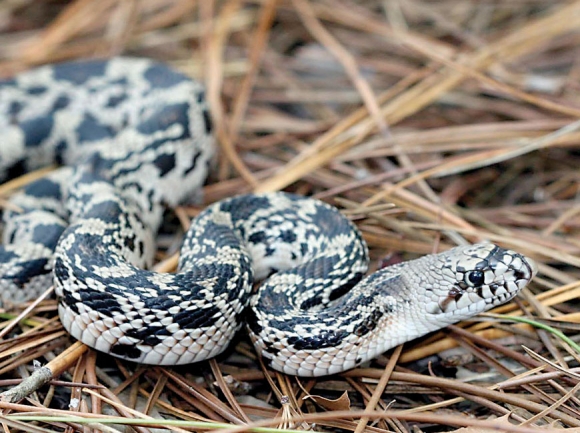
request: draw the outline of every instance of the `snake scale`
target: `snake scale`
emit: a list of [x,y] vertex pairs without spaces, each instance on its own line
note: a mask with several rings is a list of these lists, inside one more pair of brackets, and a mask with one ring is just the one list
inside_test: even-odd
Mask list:
[[[0,296],[5,304],[33,297],[54,283],[62,324],[72,336],[94,348],[128,360],[150,364],[171,365],[197,362],[217,355],[226,348],[244,321],[256,348],[274,369],[293,375],[318,376],[344,371],[372,358],[394,346],[506,302],[517,294],[536,273],[535,263],[520,254],[488,243],[465,246],[384,268],[364,278],[368,262],[367,247],[357,229],[333,207],[316,200],[285,193],[239,195],[211,205],[193,221],[182,248],[178,271],[170,275],[147,270],[152,264],[156,237],[165,207],[185,202],[198,192],[207,175],[213,153],[212,126],[202,86],[160,63],[142,59],[119,58],[46,65],[0,83],[0,176],[5,180],[54,162],[62,166],[14,195],[4,213],[3,245],[0,251]],[[252,294],[254,281],[264,280],[256,294]]]

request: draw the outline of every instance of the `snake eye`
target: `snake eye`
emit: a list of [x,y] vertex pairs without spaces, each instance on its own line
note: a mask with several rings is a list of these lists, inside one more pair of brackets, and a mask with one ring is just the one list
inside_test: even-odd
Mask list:
[[473,286],[477,287],[483,285],[485,281],[484,280],[484,274],[482,271],[476,270],[468,273],[466,277],[468,283]]

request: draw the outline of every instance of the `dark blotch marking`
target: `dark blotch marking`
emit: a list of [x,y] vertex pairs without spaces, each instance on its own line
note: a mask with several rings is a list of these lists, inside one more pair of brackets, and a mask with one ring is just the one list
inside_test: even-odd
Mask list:
[[97,119],[90,115],[85,115],[83,120],[77,129],[78,133],[78,138],[80,142],[90,142],[99,140],[110,137],[115,135],[115,131],[111,127],[102,124],[97,121]]
[[59,240],[61,236],[65,229],[62,225],[56,224],[38,224],[34,229],[32,240],[36,243],[41,244],[53,251],[55,250]]
[[354,333],[358,336],[363,336],[367,334],[376,328],[380,320],[383,315],[382,311],[379,309],[375,309],[369,317],[364,321],[360,324],[354,328]]
[[113,108],[118,106],[127,99],[127,94],[122,95],[111,96],[105,105],[108,107]]
[[16,118],[18,114],[19,114],[23,107],[22,103],[18,101],[12,101],[8,109],[8,114],[11,118],[11,122],[13,123],[17,123],[18,122]]
[[351,279],[340,287],[332,291],[329,297],[329,301],[333,301],[341,297],[348,292],[364,277],[364,273],[359,272],[353,275]]
[[159,169],[161,178],[169,172],[175,168],[176,164],[175,154],[162,154],[156,158],[153,162],[155,166]]
[[174,322],[178,324],[183,329],[190,329],[205,328],[211,326],[215,321],[217,316],[221,314],[220,309],[214,306],[209,306],[211,307],[194,310],[182,310],[173,317]]
[[63,109],[67,107],[70,103],[70,99],[63,95],[57,98],[53,105],[53,111],[55,111]]
[[349,233],[352,231],[352,225],[334,208],[326,206],[320,206],[316,208],[316,213],[313,217],[313,221],[317,221],[321,231],[331,238],[340,234]]
[[84,218],[92,218],[94,217],[102,219],[106,221],[117,221],[123,213],[118,203],[114,201],[104,201],[94,205],[87,211],[83,215]]
[[258,210],[270,208],[270,202],[267,197],[253,196],[238,196],[224,202],[220,206],[220,210],[224,212],[228,212],[232,214],[232,220],[246,220]]
[[192,161],[190,165],[184,173],[186,175],[190,173],[192,171],[197,168],[197,161],[201,155],[201,151],[200,153],[199,151],[195,153],[192,159]]
[[8,168],[6,171],[6,177],[7,179],[11,179],[19,176],[25,173],[26,171],[26,165],[24,160],[19,160]]
[[266,234],[262,231],[258,231],[260,232],[256,232],[249,236],[248,241],[254,244],[263,243],[266,239]]
[[46,92],[47,88],[44,86],[33,86],[26,89],[26,90],[29,95],[40,95]]
[[272,345],[266,344],[264,348],[264,351],[271,354],[275,357],[277,356],[280,351],[280,350],[275,347]]
[[31,277],[50,273],[51,271],[48,265],[48,259],[44,258],[38,258],[36,259],[27,261],[23,268],[24,268],[23,275],[17,280],[20,282],[25,283],[29,281]]
[[141,350],[136,347],[131,345],[116,344],[111,347],[111,353],[118,356],[125,358],[132,359],[136,359],[140,358],[142,354]]
[[81,299],[84,304],[91,309],[98,311],[102,314],[110,317],[114,317],[115,313],[125,314],[118,303],[112,295],[108,293],[96,291],[96,290],[85,289],[80,291]]
[[145,79],[151,83],[152,87],[159,88],[169,88],[181,82],[189,80],[185,76],[171,69],[164,65],[156,63],[151,66],[145,71],[144,75]]
[[133,235],[125,237],[123,240],[124,246],[130,250],[130,251],[134,251],[135,249],[135,239],[136,237],[133,233]]
[[324,348],[337,346],[341,344],[344,338],[348,336],[348,332],[341,330],[329,331],[316,336],[306,337],[295,336],[288,338],[288,343],[292,345],[297,350],[315,350]]
[[[54,270],[55,278],[59,280],[60,281],[66,281],[69,279],[69,275],[65,266],[60,258],[56,258],[54,266]],[[75,301],[70,301],[72,302],[67,302],[68,305],[73,305],[71,304],[77,302]],[[65,290],[65,296],[69,294],[69,292]]]
[[[153,312],[153,314],[156,314],[156,310],[164,312],[175,306],[180,305],[166,295],[160,295],[160,296],[148,298],[144,300],[145,307]],[[157,329],[157,333],[159,334],[159,327],[155,326],[151,326],[147,328],[149,332],[153,329]],[[143,336],[138,338],[144,338]]]
[[0,80],[0,89],[2,89],[4,87],[13,87],[18,85],[17,82],[17,80],[13,78],[8,78],[10,79],[6,79]]
[[54,117],[50,116],[39,117],[21,122],[20,126],[24,134],[25,147],[37,147],[49,136],[54,126]]
[[37,258],[18,263],[22,268],[18,273],[5,275],[2,279],[7,279],[12,281],[17,287],[22,287],[32,279],[39,276],[48,274],[51,272],[48,266],[48,259],[44,258]]
[[103,75],[105,72],[107,62],[98,60],[92,61],[85,61],[79,62],[73,62],[60,64],[54,67],[54,79],[59,80],[67,81],[77,85],[83,84],[95,76]]
[[[151,189],[147,195],[147,200],[149,204],[148,208],[150,212],[151,211],[153,210],[154,204],[156,202],[155,197],[155,193],[153,189]],[[142,221],[140,221],[142,225],[143,225]]]
[[142,193],[143,191],[143,186],[136,182],[128,182],[123,185],[123,189],[128,190],[132,188],[134,188],[138,193]]
[[79,314],[80,312],[75,300],[71,295],[69,291],[65,292],[65,296],[59,299],[59,303],[66,308],[67,307],[71,309],[75,314]]
[[245,313],[245,322],[250,329],[255,335],[259,335],[263,330],[263,327],[258,323],[257,318],[254,312],[251,308],[248,308]]
[[60,165],[64,165],[64,158],[65,152],[67,148],[67,144],[66,141],[59,141],[55,147],[55,160],[56,164]]
[[295,233],[294,232],[290,230],[286,230],[286,231],[281,232],[279,237],[281,241],[288,243],[290,243],[295,242],[297,238]]
[[140,340],[140,344],[151,346],[156,346],[162,342],[161,336],[165,336],[170,335],[166,328],[159,326],[149,326],[138,329],[131,329],[126,332],[126,337],[134,338]]
[[[188,103],[183,103],[179,104],[167,105],[161,107],[150,116],[139,123],[135,128],[141,133],[149,135],[160,131],[164,131],[173,125],[176,124],[182,125],[183,129],[181,136],[177,137],[173,137],[173,139],[186,139],[191,137],[189,119],[187,114],[190,107]],[[154,149],[167,141],[167,137],[160,140],[152,142],[149,148]]]
[[48,197],[52,197],[58,200],[62,198],[61,188],[59,184],[49,179],[43,178],[45,179],[40,179],[26,186],[25,191],[26,195],[39,198]]
[[208,111],[204,109],[203,112],[202,111],[204,121],[205,129],[206,134],[210,134],[213,128],[213,125],[211,117]]
[[322,304],[322,298],[318,296],[316,297],[312,297],[304,301],[300,306],[300,308],[306,310],[311,308]]

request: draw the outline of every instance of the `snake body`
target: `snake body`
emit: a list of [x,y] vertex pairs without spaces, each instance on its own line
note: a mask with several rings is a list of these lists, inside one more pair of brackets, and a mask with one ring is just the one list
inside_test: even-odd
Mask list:
[[[251,194],[233,197],[211,205],[194,219],[184,241],[176,274],[162,274],[149,271],[155,249],[154,236],[161,223],[164,206],[180,203],[194,195],[206,178],[213,153],[210,118],[201,85],[165,66],[148,60],[121,58],[104,61],[86,61],[41,67],[0,83],[0,174],[5,179],[56,161],[64,167],[33,183],[11,198],[11,205],[4,213],[4,244],[0,250],[0,296],[5,303],[30,298],[53,283],[58,297],[61,322],[71,335],[97,350],[140,363],[172,365],[196,362],[222,353],[245,320],[256,349],[276,370],[301,376],[319,376],[347,370],[401,343],[472,316],[513,298],[537,272],[533,262],[520,254],[487,243],[457,248],[385,268],[364,278],[368,262],[367,247],[356,227],[333,207],[316,200],[285,193]],[[251,293],[255,281],[264,280],[255,295]]]

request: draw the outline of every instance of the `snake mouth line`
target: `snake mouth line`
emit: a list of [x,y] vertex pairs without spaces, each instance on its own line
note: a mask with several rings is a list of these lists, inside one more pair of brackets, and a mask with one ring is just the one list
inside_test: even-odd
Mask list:
[[488,299],[485,300],[487,305],[491,305],[493,306],[501,304],[508,301],[512,299],[516,296],[519,291],[514,291],[516,292],[509,292],[499,295],[496,296],[492,298]]

